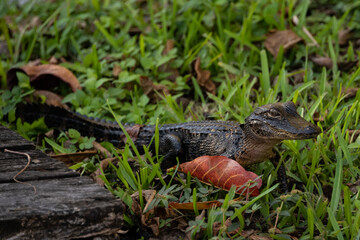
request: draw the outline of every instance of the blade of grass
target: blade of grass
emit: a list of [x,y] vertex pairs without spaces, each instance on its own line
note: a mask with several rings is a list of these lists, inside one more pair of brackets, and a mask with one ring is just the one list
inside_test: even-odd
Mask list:
[[264,97],[265,96],[267,96],[269,92],[270,86],[270,78],[269,73],[268,62],[266,52],[265,50],[261,50],[260,52],[261,66],[262,72],[260,78],[260,84],[263,90]]

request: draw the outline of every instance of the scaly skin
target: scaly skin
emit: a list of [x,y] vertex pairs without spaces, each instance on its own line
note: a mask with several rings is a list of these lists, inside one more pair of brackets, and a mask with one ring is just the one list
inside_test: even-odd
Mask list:
[[[220,155],[237,160],[241,165],[245,166],[263,161],[273,156],[272,148],[279,142],[292,139],[296,140],[314,138],[321,132],[320,128],[302,118],[296,111],[295,105],[291,102],[270,104],[259,107],[246,119],[244,124],[230,121],[209,121],[191,122],[176,124],[165,124],[159,128],[160,145],[159,153],[165,157],[161,165],[163,169],[176,165],[176,157],[179,158],[180,163],[192,160],[200,156],[207,155],[215,156]],[[17,115],[26,121],[30,122],[43,116],[48,127],[54,127],[62,129],[75,128],[84,136],[94,136],[99,141],[106,140],[119,147],[124,141],[124,135],[117,123],[102,121],[90,118],[56,107],[44,105],[18,105]],[[141,153],[144,145],[149,146],[155,132],[155,125],[147,125],[143,126],[127,124],[123,125],[129,133],[136,128],[136,131],[130,134]],[[149,150],[154,151],[153,143]]]

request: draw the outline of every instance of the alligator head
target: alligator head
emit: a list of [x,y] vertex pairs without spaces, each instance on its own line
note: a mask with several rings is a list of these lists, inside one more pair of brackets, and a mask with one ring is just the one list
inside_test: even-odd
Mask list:
[[293,140],[308,139],[316,137],[317,135],[321,133],[321,129],[317,126],[307,121],[303,118],[297,113],[296,108],[293,102],[288,102],[282,103],[269,104],[256,108],[252,114],[248,117],[247,117],[245,121],[248,128],[256,137],[268,140],[273,140],[277,141],[286,140]]

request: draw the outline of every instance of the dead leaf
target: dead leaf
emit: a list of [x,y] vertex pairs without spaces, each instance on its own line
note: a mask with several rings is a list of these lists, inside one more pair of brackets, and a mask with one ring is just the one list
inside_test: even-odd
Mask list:
[[112,75],[117,78],[122,71],[121,67],[119,65],[115,64],[114,63],[113,72],[112,70]]
[[351,143],[356,141],[360,134],[360,130],[347,130],[350,136],[351,136],[350,141]]
[[92,142],[92,143],[95,149],[101,154],[103,158],[109,158],[113,155],[110,152],[99,143],[95,141]]
[[165,96],[170,94],[169,90],[168,89],[165,85],[159,84],[154,84],[152,81],[152,80],[145,76],[141,76],[140,79],[140,85],[142,88],[145,94],[149,96],[150,99],[155,101],[160,100],[160,96],[158,96],[157,91]]
[[316,122],[322,122],[324,121],[326,116],[327,116],[328,112],[327,108],[324,113],[324,115],[320,115],[320,114],[319,112],[315,112],[313,115],[313,120]]
[[[141,223],[145,226],[150,228],[155,236],[158,236],[160,232],[159,225],[160,227],[160,217],[156,216],[153,216],[155,212],[154,209],[147,210],[146,214],[145,212],[141,210],[139,198],[139,192],[135,192],[135,193],[131,195],[131,197],[133,201],[132,210],[135,214],[141,218]],[[143,209],[148,208],[149,205],[154,198],[156,194],[156,190],[142,190],[142,195],[146,201],[146,205]]]
[[303,39],[296,34],[296,33],[289,29],[289,30],[278,31],[278,30],[275,31],[267,35],[267,37],[264,43],[266,49],[276,58],[281,46],[283,46],[284,52],[285,52],[294,46]]
[[[171,62],[172,64],[173,60],[172,58],[171,60],[165,63],[159,67],[159,71],[171,73],[171,75],[166,78],[170,80],[170,81],[175,82],[177,77],[179,76],[179,72],[178,70],[171,67]],[[166,56],[174,47],[174,40],[170,39],[168,40],[167,41],[165,47],[162,53],[162,55]]]
[[112,162],[119,160],[115,157],[112,158],[108,158],[101,161],[100,164],[99,168],[94,172],[91,175],[91,177],[95,180],[98,185],[103,186],[105,185],[105,182],[100,178],[98,177],[102,175],[102,172],[108,168],[109,164],[109,162],[114,163]]
[[359,192],[360,186],[360,179],[358,180],[354,183],[348,183],[347,185],[352,193],[355,194],[357,194],[358,190]]
[[70,166],[74,164],[74,163],[78,163],[82,161],[86,158],[92,157],[93,156],[97,154],[97,151],[95,150],[87,150],[85,151],[73,153],[55,154],[50,154],[50,157],[54,158],[63,162],[68,166]]
[[310,60],[316,64],[316,65],[330,69],[332,68],[333,64],[332,60],[328,57],[310,57]]
[[58,61],[55,56],[52,56],[49,61],[50,64],[58,64]]
[[338,33],[338,41],[340,45],[346,45],[350,36],[350,30],[348,29],[341,29]]
[[[143,127],[143,125],[137,124],[136,124],[129,127],[125,127],[126,132],[128,133],[133,142],[135,142],[137,138],[141,128]],[[125,133],[124,135],[123,133],[120,137],[121,143],[122,141],[125,145],[127,141],[127,139]]]
[[338,67],[339,70],[345,72],[349,71],[350,70],[360,62],[356,60],[352,61],[348,61],[340,62],[337,63]]
[[[200,231],[197,233],[196,233],[194,238],[192,237],[192,233],[191,231],[193,227],[191,226],[189,226],[186,230],[186,238],[188,239],[200,239],[202,234],[200,233],[205,230],[203,229],[205,228],[200,228]],[[195,221],[197,221],[205,219],[206,212],[207,211],[203,210],[202,211],[199,215],[195,217]]]
[[305,69],[298,69],[296,70],[295,70],[289,73],[289,75],[292,75],[293,83],[295,85],[299,84],[304,82],[305,73]]
[[[43,96],[46,98],[45,103],[45,104],[54,106],[63,108],[67,110],[71,110],[70,109],[67,105],[62,103],[63,97],[55,93],[45,90],[36,90],[33,94],[33,96],[40,98]],[[29,100],[28,102],[30,102]]]
[[[169,208],[173,208],[179,210],[189,210],[193,211],[194,209],[194,204],[191,202],[185,203],[169,202],[168,206]],[[196,205],[198,210],[209,209],[213,207],[218,207],[222,205],[222,203],[216,200],[212,201],[198,202],[196,202]]]
[[170,51],[171,50],[174,48],[174,40],[172,39],[168,39],[166,43],[165,47],[162,53],[162,55],[167,55]]
[[200,68],[200,57],[197,57],[196,62],[195,60],[194,68],[197,76],[196,77],[197,81],[201,87],[205,88],[205,90],[213,94],[215,94],[216,90],[216,86],[212,80],[210,78],[211,74],[209,70],[204,70]]
[[[227,190],[229,190],[233,184],[237,187],[237,192],[238,194],[255,196],[259,195],[259,190],[262,184],[262,180],[254,173],[246,170],[237,162],[224,156],[203,156],[199,157],[192,161],[180,164],[178,171],[186,173],[190,173],[192,177],[197,177],[201,181],[208,184],[212,184],[217,187]],[[254,185],[254,183],[258,183],[254,186],[250,187],[250,185]]]
[[345,88],[347,89],[343,89],[342,92],[345,96],[346,99],[347,97],[347,99],[355,97],[359,89],[360,88]]
[[68,83],[74,93],[77,89],[81,89],[80,83],[72,72],[64,67],[58,65],[46,64],[45,65],[33,66],[26,65],[20,68],[14,68],[10,69],[7,73],[7,79],[8,87],[11,89],[18,84],[18,80],[16,74],[18,72],[22,72],[26,74],[30,77],[30,82],[32,86],[36,89],[48,90],[60,84],[60,82]]
[[[224,228],[226,229],[231,226],[232,222],[230,218],[227,218],[225,222],[223,226],[222,226],[220,222],[214,222],[213,227],[213,236],[217,236],[219,232],[222,229],[220,228]],[[236,233],[237,233],[236,229],[235,232]],[[240,228],[241,227],[237,228],[240,229]],[[227,234],[232,234],[230,233],[229,233]]]

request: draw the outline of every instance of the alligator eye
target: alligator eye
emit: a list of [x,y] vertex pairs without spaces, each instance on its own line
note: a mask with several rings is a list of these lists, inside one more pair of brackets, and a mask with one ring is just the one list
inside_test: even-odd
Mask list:
[[281,116],[281,115],[278,111],[274,109],[270,109],[267,113],[267,116],[270,117],[275,118],[279,118],[280,120]]

